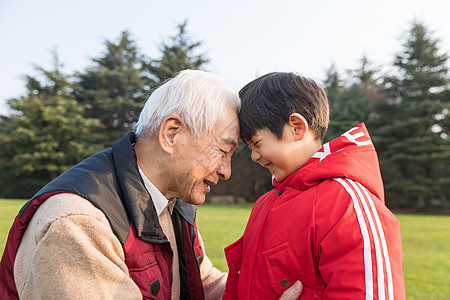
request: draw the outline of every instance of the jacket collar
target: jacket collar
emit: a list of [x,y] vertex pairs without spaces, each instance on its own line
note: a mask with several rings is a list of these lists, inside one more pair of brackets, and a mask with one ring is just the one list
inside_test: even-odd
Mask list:
[[[112,148],[117,177],[122,193],[124,203],[131,221],[134,224],[138,237],[145,241],[152,242],[156,242],[160,243],[165,241],[160,226],[156,209],[150,196],[139,173],[136,154],[133,145],[136,141],[135,133],[131,132],[115,143]],[[196,214],[193,206],[184,202],[180,199],[177,199],[174,211],[178,212],[185,220],[193,226]]]
[[348,178],[359,182],[379,198],[384,200],[384,193],[380,170],[376,152],[373,144],[364,123],[360,123],[335,139],[323,145],[321,149],[314,154],[301,168],[289,176],[282,182],[273,181],[273,185],[277,188],[281,189],[287,187],[292,187],[301,191],[304,191],[316,185],[325,180],[332,178]]

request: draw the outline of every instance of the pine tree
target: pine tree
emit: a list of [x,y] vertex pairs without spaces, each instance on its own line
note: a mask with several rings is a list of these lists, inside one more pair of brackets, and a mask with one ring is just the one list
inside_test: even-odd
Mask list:
[[92,135],[92,131],[98,129],[100,125],[98,120],[84,117],[84,108],[75,99],[73,93],[73,86],[68,76],[62,73],[62,67],[55,53],[54,62],[54,69],[49,71],[37,66],[40,78],[30,76],[26,76],[26,95],[8,100],[8,104],[12,112],[9,116],[3,117],[0,121],[0,170],[0,197],[29,197],[50,180],[54,178],[83,159],[99,150],[94,142],[96,137]]
[[326,71],[324,83],[324,87],[327,93],[327,96],[329,101],[330,109],[333,108],[335,102],[338,95],[342,93],[344,89],[344,83],[334,63],[333,63],[327,71]]
[[87,110],[87,116],[99,119],[103,125],[103,136],[97,141],[105,148],[109,147],[116,141],[125,134],[133,129],[138,117],[143,104],[150,94],[150,82],[147,72],[144,68],[146,58],[140,54],[135,43],[131,38],[128,32],[124,30],[117,42],[105,41],[106,51],[101,57],[93,59],[94,65],[86,70],[86,72],[78,74],[77,100],[81,103],[90,105],[90,109]]
[[186,22],[178,26],[178,34],[170,38],[172,42],[168,44],[164,42],[160,45],[161,59],[151,59],[140,53],[135,42],[131,38],[127,31],[122,32],[120,39],[116,42],[106,41],[106,51],[101,57],[94,59],[94,65],[82,73],[78,74],[77,100],[81,103],[89,104],[91,108],[87,111],[88,116],[100,119],[104,127],[103,136],[98,142],[105,147],[109,147],[122,136],[133,129],[144,103],[154,89],[181,70],[188,69],[200,69],[207,61],[203,56],[194,54],[202,42],[194,42],[189,39],[186,33]]
[[448,55],[440,53],[439,40],[432,37],[428,29],[421,23],[414,21],[405,39],[402,51],[396,56],[394,64],[395,69],[392,76],[386,77],[385,81],[390,98],[389,103],[390,109],[385,111],[385,125],[381,127],[379,131],[384,138],[383,143],[383,160],[382,165],[389,166],[389,171],[385,172],[389,182],[386,186],[387,196],[402,198],[410,202],[414,202],[419,206],[430,207],[432,198],[445,199],[449,197],[450,171],[449,167],[441,168],[450,164],[450,145],[448,135],[448,113],[450,100],[449,96],[449,85],[447,63]]
[[188,35],[186,30],[187,24],[187,20],[181,24],[177,25],[178,32],[173,36],[169,37],[170,42],[162,41],[160,47],[161,57],[158,59],[152,59],[147,64],[147,69],[151,75],[151,83],[152,89],[156,88],[181,70],[190,69],[196,70],[201,68],[210,61],[206,58],[204,54],[197,54],[198,48],[203,44],[199,41],[192,41]]
[[361,64],[360,68],[348,72],[351,77],[346,86],[335,72],[328,71],[326,82],[333,83],[326,86],[327,94],[331,94],[332,100],[330,104],[330,120],[329,129],[327,133],[327,140],[331,140],[357,124],[364,122],[368,128],[374,116],[374,108],[377,102],[383,98],[381,87],[377,81],[377,76],[378,70],[371,68],[370,63],[367,57],[363,56],[361,60]]

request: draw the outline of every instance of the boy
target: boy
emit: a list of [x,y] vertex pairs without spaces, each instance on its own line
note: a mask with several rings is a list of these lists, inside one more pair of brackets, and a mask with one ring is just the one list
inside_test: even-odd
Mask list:
[[224,250],[230,270],[223,299],[276,299],[299,278],[304,286],[300,299],[405,299],[405,289],[402,268],[402,254],[399,222],[385,206],[383,186],[376,153],[364,124],[358,125],[331,142],[321,145],[328,125],[329,112],[327,95],[314,81],[293,73],[270,73],[251,82],[240,91],[242,106],[239,116],[242,140],[250,146],[252,160],[269,169],[273,177],[274,189],[259,198],[253,209],[243,236]]

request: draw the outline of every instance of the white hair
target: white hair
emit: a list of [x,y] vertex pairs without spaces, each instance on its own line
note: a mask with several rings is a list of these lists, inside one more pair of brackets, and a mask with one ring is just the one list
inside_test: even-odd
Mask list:
[[236,90],[226,85],[224,81],[218,76],[207,72],[195,70],[185,70],[180,72],[173,78],[169,80],[155,90],[147,100],[140,114],[136,127],[136,135],[151,137],[155,135],[163,120],[169,115],[174,114],[181,117],[191,132],[195,137],[199,137],[203,133],[211,131],[214,127],[227,102],[233,105],[236,111],[239,112],[241,103],[239,96]]

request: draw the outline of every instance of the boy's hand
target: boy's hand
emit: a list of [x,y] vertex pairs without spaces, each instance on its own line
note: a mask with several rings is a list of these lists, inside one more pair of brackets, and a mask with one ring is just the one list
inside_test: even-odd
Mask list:
[[280,300],[291,300],[298,299],[303,289],[303,285],[300,281],[296,281],[292,286],[283,293],[279,299]]

